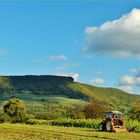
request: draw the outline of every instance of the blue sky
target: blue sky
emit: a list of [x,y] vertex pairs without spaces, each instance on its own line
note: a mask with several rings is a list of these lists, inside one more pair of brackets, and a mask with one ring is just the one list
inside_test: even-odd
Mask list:
[[0,75],[67,75],[73,76],[75,80],[97,86],[110,87],[116,87],[132,93],[140,93],[140,50],[139,42],[140,38],[140,1],[115,1],[61,1],[57,2],[45,1],[40,2],[38,1],[6,1],[0,2]]

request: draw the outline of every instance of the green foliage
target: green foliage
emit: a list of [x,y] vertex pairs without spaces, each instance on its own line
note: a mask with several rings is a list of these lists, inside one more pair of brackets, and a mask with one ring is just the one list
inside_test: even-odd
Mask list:
[[140,132],[140,122],[136,120],[127,120],[125,124],[126,128],[131,132],[131,131],[136,132]]
[[12,99],[11,99],[5,104],[3,108],[4,110],[4,116],[3,114],[4,121],[9,122],[23,122],[27,119],[26,108],[24,104],[21,100],[14,98]]
[[8,78],[6,77],[0,77],[0,90],[1,92],[5,92],[6,91],[7,92],[12,88]]
[[94,101],[85,106],[84,111],[86,119],[87,118],[96,119],[105,117],[104,116],[104,112],[109,111],[107,110],[111,110],[111,109],[108,104],[104,103],[106,102],[96,101]]
[[[98,127],[99,123],[103,120],[99,119],[65,119],[51,120],[47,121],[49,120],[44,120],[32,119],[28,119],[30,120],[26,121],[26,124],[37,125],[48,125],[57,126],[72,127],[90,128],[94,129],[98,129]],[[125,122],[125,126],[128,131],[131,132],[140,132],[140,122],[135,120],[126,120]]]
[[129,112],[128,110],[128,117],[133,120],[137,120],[140,121],[140,104],[136,104],[133,106],[132,107],[130,110]]
[[67,107],[61,106],[62,105],[52,104],[46,104],[43,106],[36,106],[38,105],[32,106],[29,110],[28,108],[28,113],[34,115],[36,119],[42,119],[49,120],[58,119],[66,116],[67,112],[66,114],[67,110]]
[[66,119],[50,120],[51,121],[45,120],[29,119],[30,120],[26,121],[26,124],[30,124],[34,125],[38,124],[39,125],[47,125],[58,126],[73,127],[79,127],[88,128],[92,128],[96,129],[98,128],[98,124],[102,121],[101,120],[93,119]]
[[47,104],[43,106],[32,106],[29,110],[28,108],[28,113],[34,115],[36,119],[54,120],[56,119],[65,118],[81,119],[84,119],[85,117],[85,115],[83,111],[84,107],[85,106],[79,105],[75,105],[68,107],[57,104]]
[[59,120],[54,120],[50,123],[53,125],[59,126],[72,127],[81,127],[92,128],[97,129],[98,128],[98,124],[102,121],[101,120],[93,119],[63,119]]
[[[85,119],[85,115],[83,109],[84,111],[84,106],[79,105],[75,105],[71,108],[67,108],[65,117],[67,118],[78,119]],[[62,118],[64,118],[63,116]]]
[[35,125],[52,125],[52,120],[49,121],[47,120],[34,119],[30,119],[26,121],[26,124]]

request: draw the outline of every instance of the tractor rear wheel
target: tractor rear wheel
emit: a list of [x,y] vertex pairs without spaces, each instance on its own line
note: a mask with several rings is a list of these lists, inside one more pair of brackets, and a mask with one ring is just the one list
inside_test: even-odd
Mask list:
[[107,121],[106,124],[106,131],[108,132],[112,132],[113,131],[112,127],[113,128],[111,121]]

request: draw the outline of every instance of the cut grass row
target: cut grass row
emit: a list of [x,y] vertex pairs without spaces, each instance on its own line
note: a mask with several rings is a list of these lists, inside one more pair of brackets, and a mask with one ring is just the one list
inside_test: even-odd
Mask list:
[[33,125],[17,124],[1,124],[0,127],[0,140],[139,140],[140,136],[140,134],[138,133],[114,133],[100,132],[93,129],[85,128],[64,127],[58,126],[37,125]]

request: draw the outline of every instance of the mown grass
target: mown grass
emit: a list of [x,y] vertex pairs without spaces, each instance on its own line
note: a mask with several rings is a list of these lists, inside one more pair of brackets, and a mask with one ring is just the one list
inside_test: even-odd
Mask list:
[[114,133],[100,132],[94,129],[83,128],[65,127],[38,125],[34,125],[16,124],[0,124],[0,140],[106,140],[139,140],[140,136],[140,134],[138,133]]

